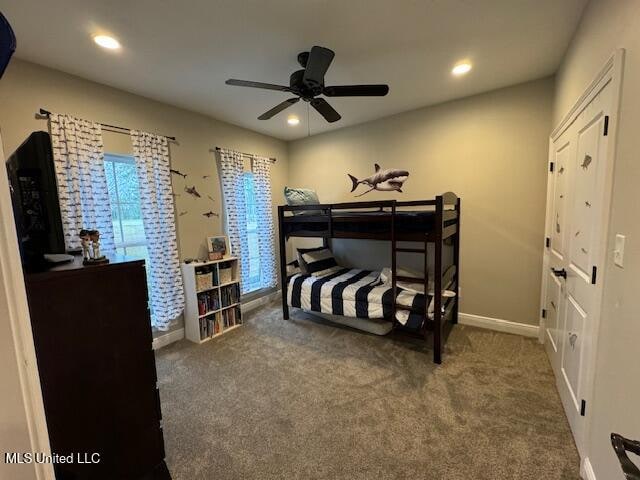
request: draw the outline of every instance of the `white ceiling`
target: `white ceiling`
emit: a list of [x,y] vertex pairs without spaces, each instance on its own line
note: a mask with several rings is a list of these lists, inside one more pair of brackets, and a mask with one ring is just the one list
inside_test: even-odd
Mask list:
[[[54,0],[0,0],[0,9],[14,27],[18,41],[17,57],[211,116],[286,140],[322,132],[550,75],[557,69],[587,0],[186,0]],[[223,83],[229,77],[288,85],[289,74],[298,68],[296,54],[315,45],[327,46],[337,54],[326,76],[326,84],[389,83],[391,92],[383,98],[333,98],[328,100],[344,117],[334,124],[327,124],[312,108],[307,125],[307,104],[302,102],[265,122],[255,117],[292,95],[286,93],[228,86]],[[97,48],[90,36],[97,33],[108,33],[118,38],[124,47],[117,53]],[[473,72],[459,79],[449,74],[453,65],[462,58],[472,60]],[[288,113],[298,114],[302,122],[295,128],[285,124]]]

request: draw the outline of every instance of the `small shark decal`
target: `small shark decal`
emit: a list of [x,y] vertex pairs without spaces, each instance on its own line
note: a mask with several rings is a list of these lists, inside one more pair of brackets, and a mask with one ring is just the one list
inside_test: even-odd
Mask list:
[[178,170],[170,169],[170,172],[179,176],[183,177],[185,180],[187,175],[182,173]]
[[378,164],[374,164],[375,170],[374,174],[366,178],[359,180],[352,175],[348,174],[348,175],[352,182],[352,187],[351,192],[354,192],[359,185],[362,184],[369,186],[370,189],[356,196],[361,196],[374,190],[383,191],[396,191],[402,193],[402,186],[409,176],[409,172],[405,170],[393,169],[388,169],[382,170]]
[[585,155],[585,157],[582,164],[581,165],[582,168],[586,170],[588,168],[592,161],[592,157],[589,155]]
[[189,187],[185,186],[184,189],[187,193],[198,198],[202,197],[201,196],[197,191],[195,185],[191,187]]
[[208,218],[210,218],[214,216],[217,217],[220,215],[212,211],[208,211],[208,212],[201,214],[204,216]]

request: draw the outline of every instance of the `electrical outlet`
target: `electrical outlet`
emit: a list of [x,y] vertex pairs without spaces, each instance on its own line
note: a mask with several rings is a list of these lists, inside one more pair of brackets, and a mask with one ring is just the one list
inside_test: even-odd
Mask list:
[[624,254],[625,242],[625,236],[620,234],[616,234],[615,242],[614,255],[614,262],[618,267],[623,267]]

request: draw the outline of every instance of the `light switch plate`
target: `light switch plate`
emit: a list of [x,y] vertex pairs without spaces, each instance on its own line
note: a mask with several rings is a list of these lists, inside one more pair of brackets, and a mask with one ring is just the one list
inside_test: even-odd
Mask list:
[[614,262],[618,267],[623,267],[624,254],[625,240],[625,236],[620,234],[616,234],[615,242],[614,255]]

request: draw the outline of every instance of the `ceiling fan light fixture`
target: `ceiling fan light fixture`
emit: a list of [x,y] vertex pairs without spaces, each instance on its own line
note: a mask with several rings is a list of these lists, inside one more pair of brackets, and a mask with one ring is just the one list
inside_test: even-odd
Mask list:
[[287,120],[287,123],[291,126],[297,126],[300,122],[299,118],[298,117],[294,115],[290,115]]
[[110,36],[106,35],[97,35],[92,38],[96,44],[106,49],[113,50],[120,49],[121,46],[118,40]]
[[454,66],[452,70],[452,74],[455,76],[461,76],[467,74],[472,68],[472,67],[471,63],[467,62],[460,62]]

